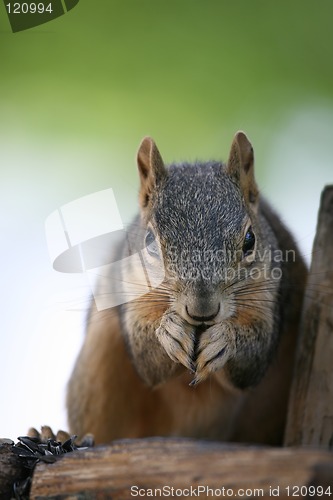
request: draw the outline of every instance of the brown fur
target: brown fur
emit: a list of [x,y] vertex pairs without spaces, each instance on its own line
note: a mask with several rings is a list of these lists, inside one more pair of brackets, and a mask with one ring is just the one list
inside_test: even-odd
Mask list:
[[[145,386],[137,374],[130,360],[120,331],[119,320],[114,311],[110,310],[106,312],[94,312],[87,333],[86,339],[69,386],[68,403],[71,409],[69,425],[72,431],[79,432],[81,436],[89,432],[93,433],[97,443],[104,443],[117,438],[129,438],[159,435],[207,437],[225,439],[230,437],[232,423],[228,401],[236,412],[238,408],[238,391],[225,388],[215,379],[205,381],[193,390],[189,385],[191,376],[183,369],[179,375],[166,383],[153,389]],[[201,432],[207,429],[211,428],[210,432]],[[177,400],[177,404],[169,403]],[[98,376],[92,377],[95,372]],[[226,405],[227,410],[223,416]]]
[[258,386],[244,393],[232,387],[225,377],[224,372],[218,372],[194,388],[190,388],[191,375],[184,370],[176,377],[153,389],[145,386],[132,365],[121,334],[118,317],[115,311],[100,312],[95,311],[92,316],[85,343],[79,357],[68,393],[68,403],[71,409],[69,422],[71,431],[81,434],[93,433],[96,443],[107,443],[114,439],[153,436],[184,436],[259,443],[280,444],[283,436],[296,337],[297,325],[290,331],[285,334],[276,357],[264,379]]

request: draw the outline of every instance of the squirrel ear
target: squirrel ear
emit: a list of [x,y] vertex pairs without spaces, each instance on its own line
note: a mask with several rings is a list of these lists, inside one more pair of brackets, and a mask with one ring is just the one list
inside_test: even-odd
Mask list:
[[140,200],[142,207],[146,207],[149,203],[150,197],[155,187],[166,174],[167,173],[160,153],[153,139],[149,137],[145,137],[141,143],[137,155],[137,162],[139,173],[141,186],[140,187]]
[[232,143],[226,170],[229,175],[239,184],[243,193],[246,202],[254,209],[256,209],[258,200],[258,190],[254,176],[254,155],[252,146],[246,135],[242,131],[238,131],[235,136]]

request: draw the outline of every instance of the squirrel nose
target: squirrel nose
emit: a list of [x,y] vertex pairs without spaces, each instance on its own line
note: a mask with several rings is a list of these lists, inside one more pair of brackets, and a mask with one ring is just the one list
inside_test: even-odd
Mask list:
[[218,314],[220,310],[220,304],[212,304],[206,303],[206,306],[201,305],[197,304],[197,307],[193,306],[186,305],[185,310],[188,317],[195,321],[200,323],[209,322],[213,321]]

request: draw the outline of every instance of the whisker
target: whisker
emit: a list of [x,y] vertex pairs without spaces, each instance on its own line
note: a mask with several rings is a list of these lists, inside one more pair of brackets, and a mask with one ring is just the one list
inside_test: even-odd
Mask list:
[[277,289],[275,288],[262,288],[264,287],[258,288],[260,287],[254,288],[250,287],[247,289],[235,289],[234,293],[236,294],[236,293],[240,295],[247,295],[262,292],[277,292]]
[[[260,303],[264,302],[273,303],[275,304],[277,302],[273,299],[271,299],[249,298],[248,300],[247,298],[247,303],[254,302],[260,302]],[[236,295],[235,298],[236,303],[238,299]]]

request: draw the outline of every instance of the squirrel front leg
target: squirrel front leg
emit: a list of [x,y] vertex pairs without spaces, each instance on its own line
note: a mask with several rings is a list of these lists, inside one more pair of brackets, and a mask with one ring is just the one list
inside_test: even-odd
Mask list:
[[271,359],[272,353],[276,344],[276,338],[274,324],[269,321],[259,320],[255,323],[242,325],[229,321],[214,325],[206,330],[201,336],[199,343],[196,367],[196,376],[190,385],[195,385],[205,379],[210,374],[224,367],[225,367],[229,377],[232,383],[239,388],[245,388],[258,383],[266,371]]
[[128,343],[132,355],[132,359],[139,375],[147,385],[152,387],[164,382],[180,372],[183,366],[194,372],[194,367],[192,363],[192,359],[194,347],[194,328],[172,311],[168,310],[164,314],[161,320],[157,320],[149,323],[145,322],[137,322],[131,329],[131,334],[127,335]]
[[169,310],[163,317],[159,328],[157,329],[156,334],[159,341],[170,358],[177,363],[180,363],[194,373],[195,371],[195,366],[193,362],[195,339],[195,331],[193,326],[189,324],[173,311]]

